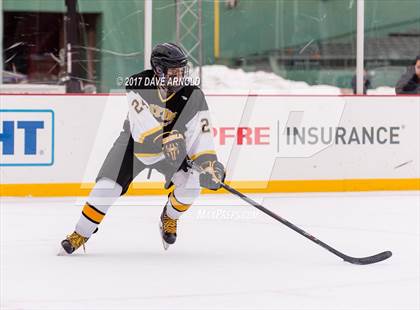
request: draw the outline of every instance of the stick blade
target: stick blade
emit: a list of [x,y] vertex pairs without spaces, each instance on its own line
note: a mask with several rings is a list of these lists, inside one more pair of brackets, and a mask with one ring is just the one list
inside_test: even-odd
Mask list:
[[353,264],[364,265],[376,263],[387,259],[391,257],[393,252],[389,251],[385,251],[378,254],[371,256],[360,258],[358,258],[347,256],[343,258],[345,261]]

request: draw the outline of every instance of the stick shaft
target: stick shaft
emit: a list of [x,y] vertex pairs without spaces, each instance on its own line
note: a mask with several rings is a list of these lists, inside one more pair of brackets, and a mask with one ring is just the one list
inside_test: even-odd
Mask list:
[[225,183],[221,183],[221,187],[222,187],[229,192],[239,197],[251,205],[273,218],[305,237],[315,243],[319,245],[336,255],[345,260],[346,255],[338,251],[305,231],[273,212],[264,207],[247,196],[236,190]]
[[[387,259],[392,256],[392,252],[388,251],[382,252],[371,256],[358,258],[349,256],[337,250],[313,236],[280,216],[264,207],[247,196],[238,191],[224,183],[219,181],[220,182],[220,186],[229,192],[239,197],[251,205],[273,218],[295,231],[303,236],[327,250],[332,253],[341,258],[345,261],[354,264],[364,265],[376,263]],[[203,169],[197,165],[191,160],[187,160],[187,164],[193,169],[200,173],[204,173]]]

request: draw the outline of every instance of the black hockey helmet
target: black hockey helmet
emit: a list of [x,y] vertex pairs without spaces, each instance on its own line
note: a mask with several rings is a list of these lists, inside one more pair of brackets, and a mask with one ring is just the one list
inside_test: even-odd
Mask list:
[[151,56],[151,66],[155,73],[159,76],[166,74],[168,68],[177,68],[186,67],[188,63],[188,57],[184,50],[176,44],[172,43],[163,43],[155,46],[152,51]]

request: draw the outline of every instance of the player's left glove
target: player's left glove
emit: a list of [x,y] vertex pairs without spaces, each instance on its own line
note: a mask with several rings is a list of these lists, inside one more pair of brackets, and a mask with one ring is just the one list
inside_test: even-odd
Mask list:
[[186,147],[186,143],[183,135],[176,130],[169,132],[165,133],[162,138],[162,150],[165,157],[168,163],[173,167],[177,169],[181,166],[187,155]]
[[199,177],[200,182],[200,186],[212,190],[216,190],[220,188],[223,181],[224,183],[225,175],[225,169],[222,163],[215,161],[208,161],[204,162],[201,166],[203,170]]

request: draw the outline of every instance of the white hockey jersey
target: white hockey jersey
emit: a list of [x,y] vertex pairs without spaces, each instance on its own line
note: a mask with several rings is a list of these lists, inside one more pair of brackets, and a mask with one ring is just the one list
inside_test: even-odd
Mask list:
[[147,70],[131,77],[126,81],[131,81],[132,85],[126,86],[128,104],[129,108],[128,118],[130,125],[131,134],[134,141],[134,152],[137,158],[147,165],[152,165],[164,159],[161,140],[164,133],[176,130],[184,135],[186,142],[188,157],[199,164],[208,160],[216,160],[217,158],[214,146],[209,110],[203,92],[197,86],[186,86],[177,92],[171,95],[167,98],[163,99],[157,87],[153,82],[154,74],[152,70]]

